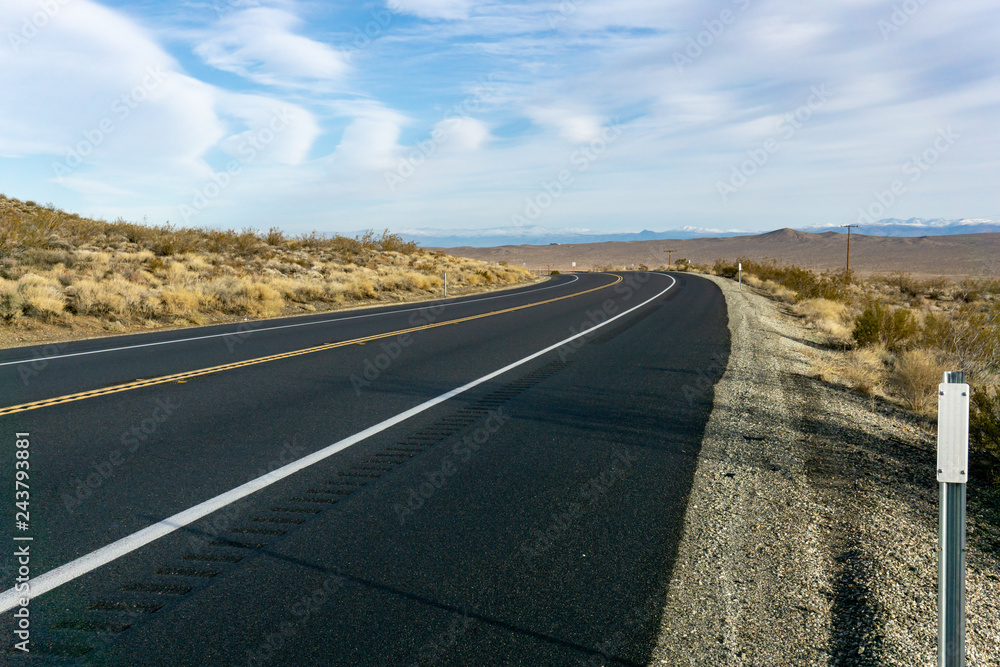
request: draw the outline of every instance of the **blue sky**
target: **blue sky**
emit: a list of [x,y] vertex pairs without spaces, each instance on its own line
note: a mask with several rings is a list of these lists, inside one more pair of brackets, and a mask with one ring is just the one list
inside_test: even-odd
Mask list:
[[290,0],[4,0],[0,8],[0,192],[94,216],[201,226],[340,232],[371,228],[452,230],[536,226],[604,232],[694,227],[762,230],[893,217],[996,218],[1000,213],[1000,4],[983,0],[842,0],[809,4],[784,0],[564,0],[555,2],[474,0],[389,0],[385,2],[301,2]]

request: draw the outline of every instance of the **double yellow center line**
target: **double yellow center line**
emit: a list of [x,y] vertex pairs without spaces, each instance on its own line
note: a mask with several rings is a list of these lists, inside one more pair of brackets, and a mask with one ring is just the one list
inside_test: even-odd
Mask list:
[[66,403],[173,382],[183,382],[193,378],[269,362],[382,339],[434,328],[446,326],[535,307],[583,295],[613,286],[624,279],[616,275],[616,280],[611,283],[572,294],[523,305],[452,320],[424,325],[291,351],[242,361],[175,374],[139,380],[118,385],[11,406],[0,409],[0,416],[13,414]]

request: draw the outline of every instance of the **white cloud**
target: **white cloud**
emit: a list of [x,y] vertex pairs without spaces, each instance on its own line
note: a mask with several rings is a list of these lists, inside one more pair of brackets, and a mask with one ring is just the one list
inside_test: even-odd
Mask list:
[[[214,114],[212,88],[179,72],[175,60],[163,50],[142,29],[124,17],[89,0],[75,0],[67,5],[18,52],[0,50],[0,89],[16,92],[17,103],[0,105],[0,149],[9,154],[51,154],[59,156],[82,146],[91,161],[114,155],[116,159],[147,156],[157,160],[184,161],[202,154],[222,136],[223,128]],[[0,11],[0,30],[17,21],[19,13],[37,11],[38,5],[28,0],[9,0]]]
[[236,159],[244,159],[253,154],[255,163],[260,155],[264,157],[261,161],[290,165],[299,165],[305,161],[314,142],[322,131],[313,115],[300,106],[257,95],[237,94],[219,92],[218,97],[220,110],[237,120],[240,126],[247,127],[243,131],[230,135],[220,142],[220,148]]
[[357,103],[341,105],[342,112],[355,118],[344,130],[341,141],[331,159],[337,163],[344,163],[370,170],[384,170],[394,167],[401,150],[399,143],[401,127],[407,120],[399,113],[375,103]]
[[293,33],[303,22],[296,16],[282,9],[257,7],[227,15],[219,22],[214,35],[206,38],[195,47],[195,51],[208,65],[266,85],[299,85],[308,80],[333,81],[345,74],[347,67],[344,56],[327,45]]
[[[48,156],[52,161],[34,178],[54,181],[58,187],[81,193],[91,200],[159,196],[172,199],[211,175],[214,170],[205,159],[217,148],[236,156],[240,143],[264,138],[265,148],[253,154],[257,167],[272,162],[291,166],[304,162],[321,129],[312,114],[300,106],[261,95],[231,93],[187,75],[149,33],[128,18],[89,0],[72,0],[17,51],[0,49],[0,89],[16,92],[17,104],[0,104],[0,153],[9,156]],[[10,0],[0,8],[0,33],[19,25],[21,18],[39,9],[33,0]],[[276,133],[275,113],[290,118]]]
[[600,135],[602,127],[602,121],[598,116],[571,108],[567,105],[557,104],[532,104],[527,107],[526,113],[536,124],[556,129],[561,137],[570,143],[581,143],[589,141]]
[[484,146],[490,138],[490,130],[488,125],[477,119],[466,117],[442,120],[436,124],[431,136],[443,136],[441,143],[444,150],[475,151]]

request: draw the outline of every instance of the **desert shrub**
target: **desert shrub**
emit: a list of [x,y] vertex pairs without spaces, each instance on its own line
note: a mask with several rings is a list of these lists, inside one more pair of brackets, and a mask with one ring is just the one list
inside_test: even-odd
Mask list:
[[388,229],[383,232],[382,238],[378,239],[377,245],[378,249],[387,252],[398,252],[407,255],[412,255],[417,251],[418,247],[416,243],[411,241],[405,241],[397,234],[390,233]]
[[107,282],[100,282],[89,279],[84,279],[75,284],[70,291],[72,299],[72,307],[75,313],[81,315],[120,315],[124,313],[126,306],[126,302],[123,296],[118,292]]
[[[735,261],[716,260],[712,270],[714,274],[736,279],[740,263],[742,264],[744,280],[752,274],[764,282],[771,281],[782,286],[795,294],[795,298],[809,299],[822,298],[833,300],[845,300],[849,298],[847,286],[850,282],[849,277],[843,272],[817,274],[811,270],[793,265],[780,264],[775,260],[759,261],[743,257]],[[781,292],[779,298],[788,298],[788,292]]]
[[378,294],[372,282],[368,278],[359,277],[346,285],[344,293],[351,298],[359,300],[377,298]]
[[162,305],[161,307],[164,315],[170,316],[174,315],[183,317],[198,310],[202,304],[202,300],[197,293],[182,287],[169,287],[161,291],[159,297]]
[[969,278],[964,278],[952,291],[952,296],[957,301],[970,302],[975,302],[981,298],[984,285],[982,282]]
[[12,280],[0,279],[0,319],[6,322],[11,322],[20,318],[23,314],[25,305],[23,295],[17,291],[17,282]]
[[974,377],[995,375],[1000,365],[1000,304],[994,304],[988,308],[969,303],[962,303],[959,307],[945,314],[927,313],[920,334],[921,344],[940,349],[958,364],[959,368],[968,372]]
[[897,289],[902,294],[912,297],[925,293],[921,282],[915,279],[908,273],[896,271],[883,279],[885,283]]
[[272,246],[282,246],[285,241],[285,236],[281,229],[276,227],[271,227],[268,231],[264,239],[266,243]]
[[205,284],[203,288],[204,292],[212,297],[218,308],[224,312],[239,315],[260,315],[280,312],[284,304],[281,294],[271,286],[253,280],[231,276],[214,279]]
[[[409,271],[402,274],[412,289],[421,290],[429,290],[443,283],[442,279],[435,276],[429,276],[425,274],[412,271]],[[433,279],[437,279],[435,283]]]
[[769,279],[764,281],[761,286],[774,298],[785,303],[794,304],[798,299],[797,293],[781,284]]
[[845,344],[852,340],[851,329],[847,326],[853,322],[850,308],[842,302],[819,298],[806,300],[799,303],[795,309],[798,314],[828,336],[831,341],[840,344]]
[[933,413],[936,407],[937,388],[942,376],[944,366],[933,351],[922,349],[914,349],[901,352],[895,359],[892,380],[895,388],[907,408],[919,414],[926,415]]
[[20,296],[20,304],[24,314],[48,320],[63,313],[65,306],[65,299],[61,285],[56,279],[28,273],[17,282],[17,291]]
[[970,405],[970,442],[978,449],[1000,455],[1000,386],[991,387],[973,387]]
[[846,385],[859,392],[868,395],[874,395],[882,391],[888,380],[888,365],[891,355],[880,345],[852,350],[820,367],[820,375],[827,378],[834,376],[841,378]]
[[917,324],[910,310],[903,308],[892,308],[877,300],[873,300],[868,303],[862,313],[856,318],[852,334],[859,347],[866,347],[881,343],[890,351],[896,351],[903,348],[913,340],[917,333]]

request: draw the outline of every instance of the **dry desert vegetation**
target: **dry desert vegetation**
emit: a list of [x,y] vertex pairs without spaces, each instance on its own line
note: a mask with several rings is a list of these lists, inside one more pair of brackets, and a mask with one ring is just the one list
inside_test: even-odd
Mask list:
[[0,195],[0,346],[169,326],[178,326],[313,312],[348,306],[441,296],[445,271],[450,295],[532,281],[532,274],[519,268],[426,251],[388,232],[378,235],[370,232],[357,238],[311,234],[288,236],[276,227],[267,232],[187,228],[95,220]]
[[839,350],[841,354],[817,356],[816,373],[821,379],[848,387],[879,400],[892,402],[932,421],[937,411],[937,387],[945,370],[964,370],[973,389],[970,437],[982,471],[993,483],[1000,484],[1000,278],[918,279],[900,272],[862,277],[842,271],[817,272],[797,266],[742,258],[733,261],[717,260],[712,267],[691,265],[681,259],[675,268],[694,270],[736,279],[738,265],[742,263],[744,284],[784,304],[788,313],[804,319],[815,333],[811,344]]

